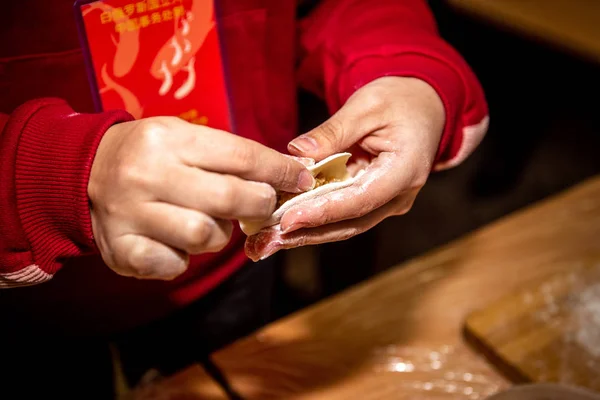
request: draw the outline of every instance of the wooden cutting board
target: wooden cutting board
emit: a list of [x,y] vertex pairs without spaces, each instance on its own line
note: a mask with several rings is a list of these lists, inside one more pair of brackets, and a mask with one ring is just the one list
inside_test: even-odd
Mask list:
[[520,382],[554,382],[580,386],[600,391],[600,260],[574,266],[570,272],[551,276],[523,287],[518,291],[485,308],[473,313],[467,318],[465,329],[467,339],[481,351],[498,367],[513,380]]

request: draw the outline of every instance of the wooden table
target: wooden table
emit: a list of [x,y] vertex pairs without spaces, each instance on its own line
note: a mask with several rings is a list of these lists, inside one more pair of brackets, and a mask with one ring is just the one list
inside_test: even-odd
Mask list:
[[227,400],[229,397],[224,389],[199,365],[193,365],[185,370],[157,384],[139,388],[130,392],[120,393],[117,397],[121,400],[160,400],[177,399],[181,400],[188,399],[217,400]]
[[593,0],[446,0],[455,8],[496,24],[559,46],[584,56],[596,62],[600,62],[600,2]]
[[[552,198],[509,216],[445,247],[409,262],[339,295],[273,324],[217,353],[213,357],[235,391],[244,399],[330,399],[481,399],[508,386],[510,382],[465,343],[462,332],[465,318],[473,311],[484,307],[530,282],[564,271],[589,260],[600,260],[600,175]],[[133,399],[225,399],[225,394],[200,366],[193,366],[157,386],[127,397]]]
[[409,262],[355,288],[267,327],[256,334],[238,342],[214,355],[214,360],[243,399],[395,399],[410,398],[479,399],[506,387],[510,383],[464,342],[462,332],[463,322],[468,314],[508,294],[521,285],[554,273],[567,270],[576,264],[600,256],[600,176],[555,197],[512,215],[438,250]]

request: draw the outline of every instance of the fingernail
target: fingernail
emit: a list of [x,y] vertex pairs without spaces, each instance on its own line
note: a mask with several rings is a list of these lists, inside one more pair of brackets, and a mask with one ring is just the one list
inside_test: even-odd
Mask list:
[[301,209],[296,211],[290,210],[283,215],[280,222],[280,228],[283,234],[285,234],[304,228],[307,224],[303,221],[305,212]]
[[301,153],[305,153],[317,150],[318,146],[316,140],[309,136],[304,136],[296,139],[289,143],[289,146],[295,149]]
[[306,226],[302,223],[293,223],[289,225],[284,227],[282,225],[282,234],[287,234],[296,231],[305,227]]
[[310,190],[314,187],[315,183],[314,177],[312,175],[308,170],[304,170],[300,173],[298,181],[298,188],[302,191],[306,191]]
[[260,258],[261,261],[264,260],[269,257],[276,253],[282,249],[282,246],[280,245],[276,245],[269,248],[265,249],[266,251],[265,252]]

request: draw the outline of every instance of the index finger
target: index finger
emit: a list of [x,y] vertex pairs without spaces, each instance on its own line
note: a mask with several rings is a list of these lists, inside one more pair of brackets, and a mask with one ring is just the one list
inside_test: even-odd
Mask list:
[[209,130],[205,128],[196,134],[191,146],[186,147],[183,151],[184,162],[190,165],[214,172],[233,175],[248,180],[267,183],[277,190],[295,193],[303,192],[312,188],[315,180],[312,175],[302,163],[290,157],[257,142],[219,130]]
[[[403,192],[410,192],[418,190],[413,187],[413,175],[408,168],[395,168],[394,170],[403,172],[397,173],[387,168],[400,160],[394,160],[397,156],[391,153],[381,153],[367,168],[352,186],[337,190],[292,208],[283,215],[280,222],[281,230],[286,234],[302,228],[316,227],[341,221],[362,217],[386,204],[396,198]],[[402,197],[405,198],[414,198],[414,196]]]

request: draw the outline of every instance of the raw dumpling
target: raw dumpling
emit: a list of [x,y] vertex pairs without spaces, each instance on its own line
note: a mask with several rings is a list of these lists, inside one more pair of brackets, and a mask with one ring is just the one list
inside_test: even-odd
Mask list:
[[349,153],[339,153],[329,157],[314,165],[306,168],[312,173],[315,178],[315,185],[312,190],[299,194],[281,192],[277,194],[278,202],[276,210],[267,220],[259,221],[240,220],[239,223],[242,231],[249,236],[254,235],[264,228],[277,225],[284,213],[292,207],[302,202],[351,185],[355,179],[350,174],[347,169],[347,163],[352,154]]

